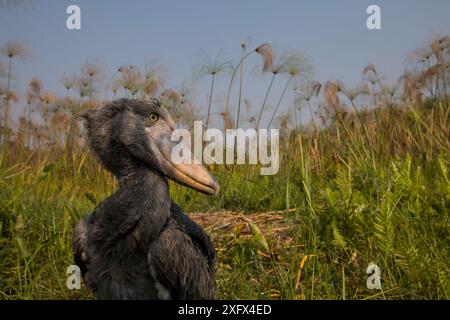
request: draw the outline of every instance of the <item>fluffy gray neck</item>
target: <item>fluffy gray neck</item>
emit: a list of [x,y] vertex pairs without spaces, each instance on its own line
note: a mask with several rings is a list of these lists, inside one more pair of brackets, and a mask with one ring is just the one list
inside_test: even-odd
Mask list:
[[119,188],[112,196],[102,202],[96,209],[96,215],[100,223],[101,233],[104,233],[104,239],[108,239],[108,245],[112,246],[141,247],[146,248],[149,242],[156,238],[159,234],[170,215],[171,202],[167,180],[161,174],[153,172],[145,168],[131,170],[119,178]]

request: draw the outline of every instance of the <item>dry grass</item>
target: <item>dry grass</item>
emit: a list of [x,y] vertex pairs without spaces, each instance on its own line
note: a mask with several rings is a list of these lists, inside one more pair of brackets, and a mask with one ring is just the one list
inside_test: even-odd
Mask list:
[[265,236],[275,241],[285,241],[292,238],[289,236],[293,230],[292,216],[288,214],[297,210],[295,209],[281,210],[262,212],[248,213],[223,210],[212,212],[205,212],[191,213],[189,216],[215,238],[222,233],[230,233],[234,230],[239,230],[239,235],[245,239],[251,239],[252,233],[248,223],[256,224]]

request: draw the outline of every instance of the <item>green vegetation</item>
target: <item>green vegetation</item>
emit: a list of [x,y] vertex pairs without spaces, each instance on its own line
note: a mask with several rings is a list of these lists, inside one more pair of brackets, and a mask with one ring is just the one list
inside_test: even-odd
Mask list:
[[[289,123],[289,117],[281,117],[279,123],[282,130],[280,172],[274,176],[260,176],[258,166],[215,166],[210,168],[220,181],[221,191],[217,197],[208,197],[172,183],[172,197],[188,212],[203,212],[192,216],[211,234],[218,253],[217,276],[218,298],[239,299],[450,299],[450,107],[447,102],[448,54],[444,57],[445,49],[423,61],[427,66],[414,73],[407,71],[401,80],[402,87],[386,86],[373,64],[364,69],[366,85],[351,91],[335,80],[322,87],[324,101],[318,99],[321,84],[312,83],[302,86],[291,112],[297,120],[303,110],[318,110],[309,123],[296,121],[295,125]],[[49,109],[52,115],[38,126],[24,120],[14,133],[7,129],[3,135],[0,158],[0,298],[5,299],[83,299],[92,297],[87,289],[69,291],[66,287],[66,268],[72,263],[71,236],[73,225],[115,189],[115,181],[89,154],[87,149],[79,142],[76,123],[69,117],[59,127],[54,106],[62,106],[73,111],[97,105],[93,97],[97,70],[93,67],[81,87],[86,89],[80,99],[44,97],[36,83],[28,104],[46,116]],[[372,261],[380,267],[382,290],[370,290],[366,288],[367,268]],[[132,80],[139,77],[134,68],[118,70],[128,82],[127,94],[133,95]],[[178,105],[186,93],[175,94],[166,90],[165,98]],[[158,77],[144,77],[148,95],[154,95],[153,89]],[[3,106],[8,107],[11,93],[8,87]],[[447,37],[439,45],[450,45]],[[179,108],[173,112],[183,118]],[[366,102],[357,99],[364,94]],[[224,214],[224,209],[235,213]]]

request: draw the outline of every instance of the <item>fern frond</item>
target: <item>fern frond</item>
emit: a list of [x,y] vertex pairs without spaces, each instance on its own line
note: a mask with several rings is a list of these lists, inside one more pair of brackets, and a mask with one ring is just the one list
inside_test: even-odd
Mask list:
[[352,198],[353,188],[353,184],[352,177],[350,169],[346,170],[339,169],[336,174],[336,178],[334,180],[339,191],[341,195],[343,203],[344,203],[345,207],[349,206]]
[[333,219],[332,225],[333,239],[333,243],[337,246],[343,249],[347,248],[348,244],[345,238],[342,234],[338,226],[336,219]]

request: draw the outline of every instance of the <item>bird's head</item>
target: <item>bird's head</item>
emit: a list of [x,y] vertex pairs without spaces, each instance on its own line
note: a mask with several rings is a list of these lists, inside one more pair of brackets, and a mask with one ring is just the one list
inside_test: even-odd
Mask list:
[[129,171],[135,168],[144,168],[158,173],[188,187],[209,195],[216,195],[219,190],[219,185],[216,180],[203,166],[196,164],[177,164],[171,159],[172,149],[171,135],[175,128],[175,124],[168,112],[161,108],[158,100],[135,100],[121,99],[108,104],[98,109],[91,109],[80,113],[79,118],[83,119],[88,142],[91,149],[105,167],[117,177],[127,175]]

